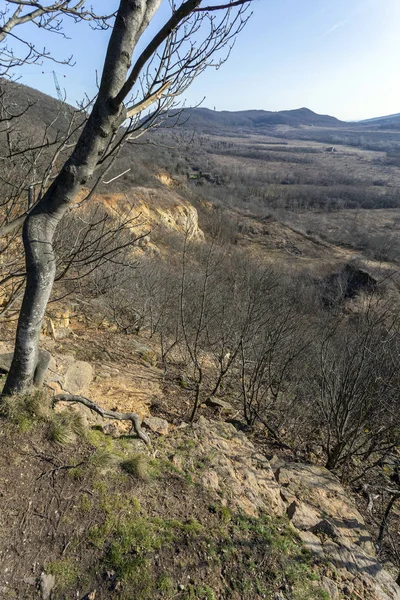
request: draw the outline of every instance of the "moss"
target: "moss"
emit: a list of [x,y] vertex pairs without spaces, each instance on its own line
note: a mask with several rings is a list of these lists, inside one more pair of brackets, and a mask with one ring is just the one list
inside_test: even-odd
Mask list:
[[78,580],[82,580],[83,575],[79,563],[68,557],[57,560],[55,560],[47,564],[45,568],[46,573],[51,574],[55,576],[56,586],[57,591],[61,593],[75,586]]
[[207,585],[203,586],[199,586],[191,584],[185,589],[183,600],[216,600],[213,590]]
[[162,594],[162,598],[173,598],[173,597],[175,593],[175,586],[173,582],[172,578],[167,575],[163,574],[159,579],[157,586],[158,591]]
[[209,507],[209,511],[214,514],[215,514],[220,518],[223,523],[228,523],[230,522],[232,518],[232,514],[228,506],[220,504],[211,504]]

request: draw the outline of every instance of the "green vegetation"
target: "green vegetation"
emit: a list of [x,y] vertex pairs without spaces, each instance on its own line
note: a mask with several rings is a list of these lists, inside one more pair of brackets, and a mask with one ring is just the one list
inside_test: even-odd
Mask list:
[[148,460],[143,454],[138,454],[123,461],[120,465],[122,470],[138,480],[147,481],[150,479],[149,465]]

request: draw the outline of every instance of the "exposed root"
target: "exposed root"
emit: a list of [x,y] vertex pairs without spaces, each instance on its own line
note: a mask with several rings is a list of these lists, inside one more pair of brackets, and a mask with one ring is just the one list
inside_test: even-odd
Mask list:
[[94,412],[105,418],[116,420],[126,420],[131,421],[132,427],[130,432],[134,431],[139,438],[147,445],[151,445],[150,437],[145,433],[144,433],[141,427],[142,422],[139,416],[135,413],[121,413],[104,409],[99,406],[87,398],[80,396],[63,393],[64,394],[59,394],[53,397],[52,402],[53,406],[59,402],[65,402],[80,403],[82,404]]

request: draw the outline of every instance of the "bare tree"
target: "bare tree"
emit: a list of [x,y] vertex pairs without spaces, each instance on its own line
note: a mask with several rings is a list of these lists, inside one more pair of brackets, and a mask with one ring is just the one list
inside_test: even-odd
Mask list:
[[328,469],[340,469],[345,475],[354,460],[365,464],[373,458],[381,458],[398,443],[397,431],[398,425],[399,358],[398,346],[399,342],[398,317],[394,311],[391,303],[371,297],[365,314],[360,315],[352,321],[336,317],[323,336],[320,345],[320,361],[319,372],[314,379],[318,386],[318,391],[315,395],[315,410],[323,430],[323,446],[327,458],[326,465]]
[[[40,329],[56,273],[56,262],[53,241],[57,227],[63,217],[74,205],[77,195],[92,179],[99,169],[106,168],[123,142],[135,135],[139,135],[173,103],[176,96],[186,89],[193,79],[209,65],[220,64],[219,53],[229,54],[230,43],[245,24],[247,19],[246,10],[251,0],[243,0],[207,6],[200,0],[187,0],[172,8],[172,15],[147,44],[131,66],[132,56],[137,45],[161,4],[161,0],[121,0],[116,15],[107,51],[98,94],[89,117],[70,156],[41,198],[26,218],[23,229],[23,237],[26,261],[27,281],[18,324],[13,362],[3,392],[7,395],[27,389],[31,385],[37,363]],[[154,103],[156,108],[143,118],[140,113]],[[36,5],[32,2],[17,2],[17,8]]]

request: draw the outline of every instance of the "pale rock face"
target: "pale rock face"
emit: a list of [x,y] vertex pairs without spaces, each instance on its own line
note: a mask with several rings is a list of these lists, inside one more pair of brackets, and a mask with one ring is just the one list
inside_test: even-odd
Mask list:
[[275,457],[271,462],[263,455],[259,453],[244,433],[237,431],[230,423],[209,421],[202,417],[191,429],[175,430],[174,434],[176,443],[182,443],[182,438],[196,443],[190,449],[190,461],[196,460],[205,463],[205,468],[200,476],[201,484],[215,494],[224,493],[224,500],[231,510],[241,511],[250,516],[257,517],[261,511],[281,517],[286,513],[292,525],[305,547],[323,563],[333,565],[337,574],[335,581],[324,575],[321,585],[333,600],[352,596],[366,600],[400,600],[400,589],[390,574],[382,568],[376,558],[372,541],[363,519],[351,498],[335,476],[323,467],[297,463],[287,463]]
[[[296,463],[290,463],[280,466],[276,473],[280,485],[284,486],[285,496],[289,500],[286,512],[292,524],[298,531],[300,537],[307,548],[322,559],[326,559],[345,575],[341,579],[346,581],[346,589],[351,585],[356,593],[362,592],[365,596],[358,596],[375,600],[400,600],[400,590],[389,573],[385,571],[376,559],[373,541],[367,529],[363,518],[357,509],[351,497],[332,473],[322,467]],[[326,577],[323,585],[333,599],[342,597],[337,585]],[[343,594],[347,593],[342,585]]]
[[151,230],[160,225],[166,229],[182,235],[187,235],[191,239],[200,241],[204,239],[204,234],[198,224],[198,214],[196,209],[186,198],[182,196],[174,189],[167,186],[163,189],[137,187],[124,194],[120,193],[99,195],[93,196],[93,201],[97,202],[101,201],[105,207],[112,214],[119,216],[131,214],[133,218],[136,214],[137,219],[132,226],[133,232],[138,235],[143,235],[150,232],[146,237],[146,246],[151,246]]
[[202,481],[204,486],[214,491],[224,491],[231,507],[238,509],[251,516],[257,516],[262,509],[280,516],[284,514],[284,505],[281,499],[279,488],[269,463],[260,461],[253,445],[242,432],[237,431],[230,423],[208,421],[201,417],[193,427],[194,431],[199,442],[195,450],[196,454],[205,455],[212,457],[207,469],[202,475]]

